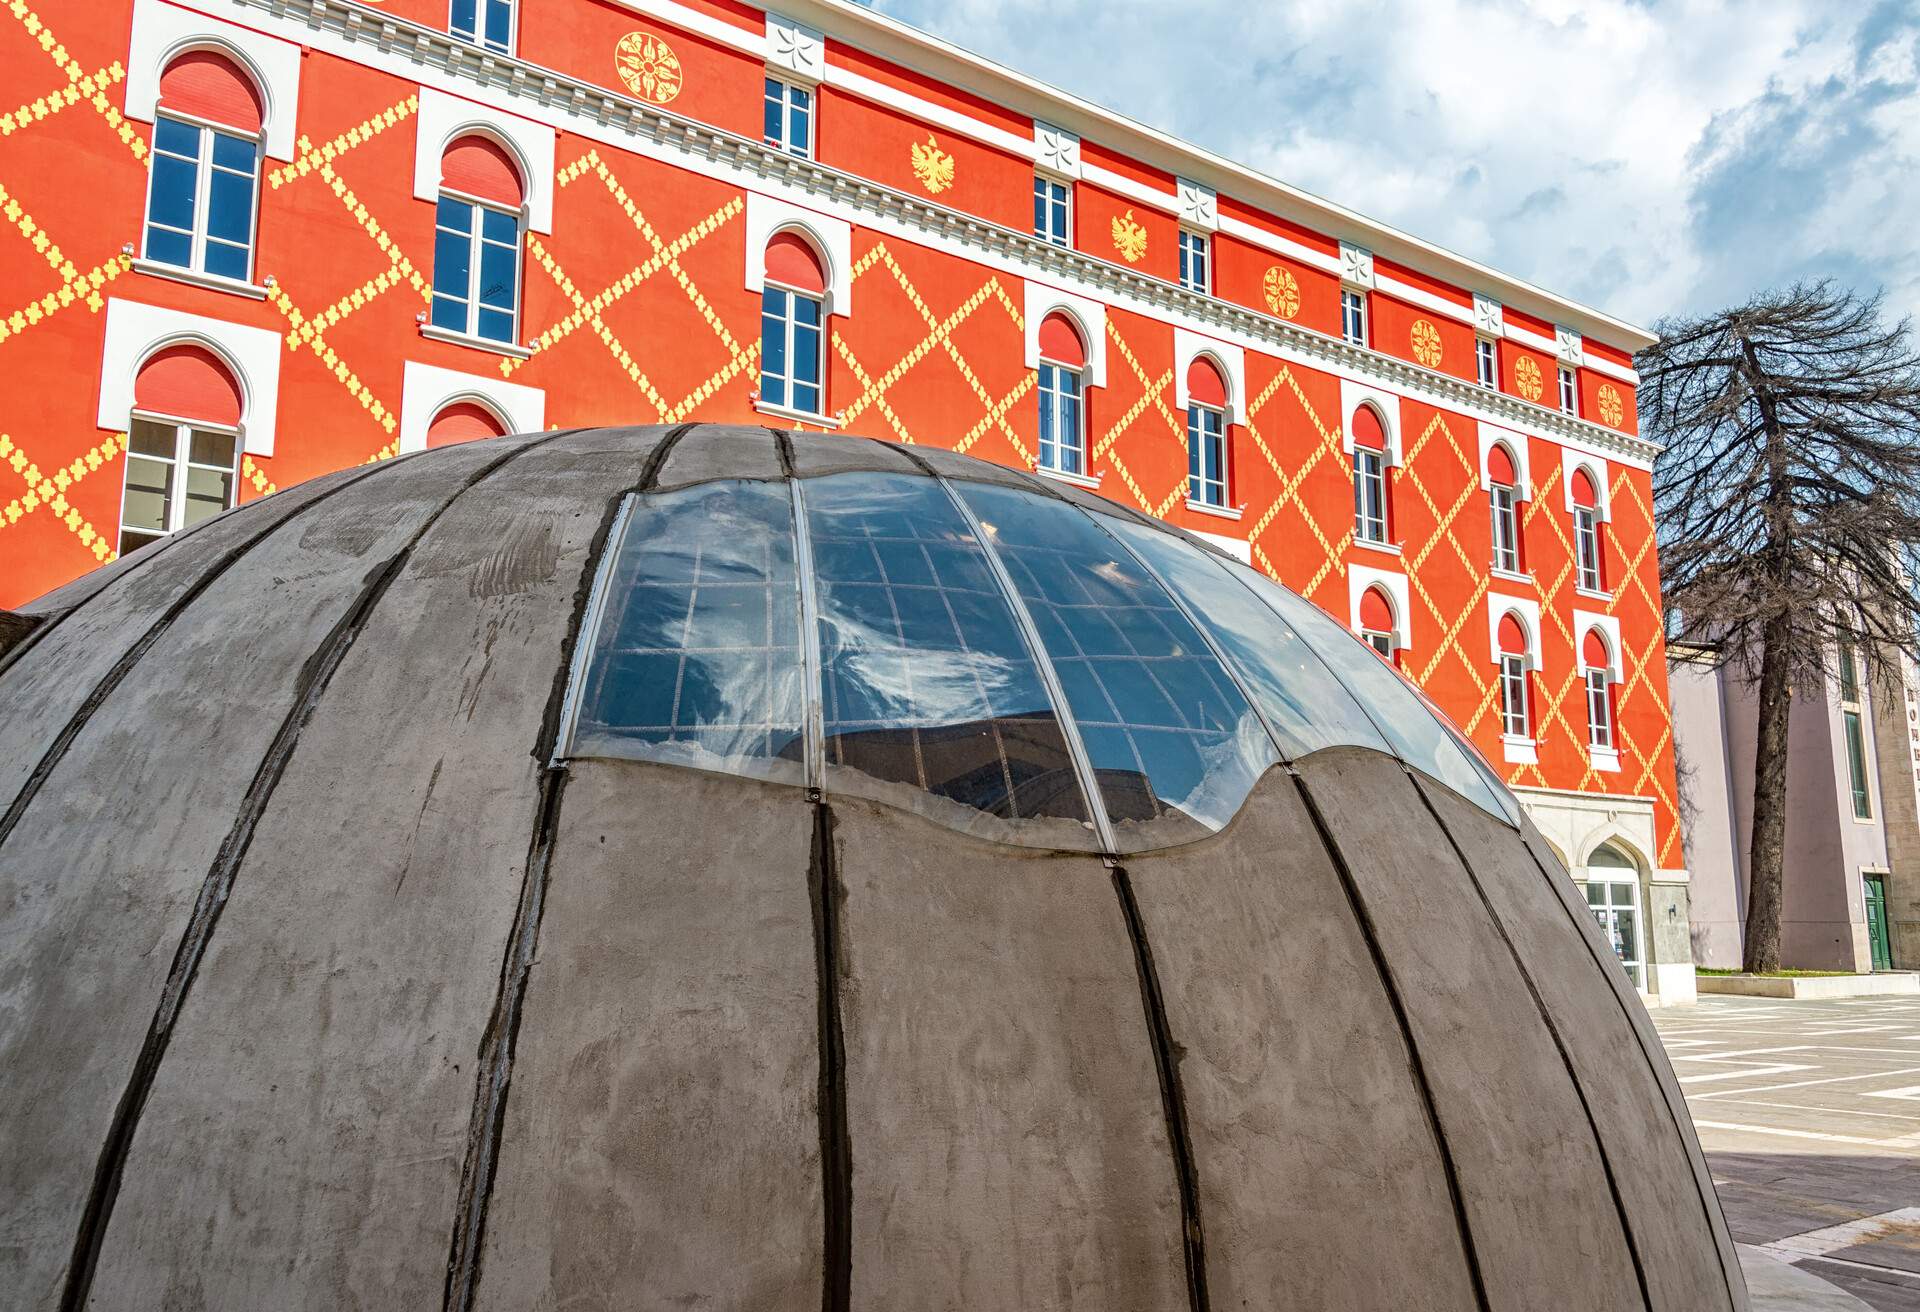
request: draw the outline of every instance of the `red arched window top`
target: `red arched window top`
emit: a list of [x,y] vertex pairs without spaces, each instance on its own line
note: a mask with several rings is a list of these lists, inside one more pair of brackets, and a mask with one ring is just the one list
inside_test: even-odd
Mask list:
[[1487,461],[1487,472],[1491,483],[1511,487],[1517,486],[1518,479],[1512,456],[1504,445],[1496,444],[1490,448]]
[[1038,337],[1039,352],[1042,357],[1053,363],[1077,369],[1085,368],[1086,350],[1078,331],[1066,315],[1057,312],[1046,316],[1040,327]]
[[820,258],[812,246],[794,232],[779,232],[769,241],[765,255],[765,271],[767,279],[792,289],[824,297],[826,282]]
[[263,102],[252,80],[228,57],[209,51],[191,51],[180,56],[167,66],[160,79],[160,107],[251,134],[260,133],[263,121]]
[[1595,508],[1597,504],[1596,490],[1592,480],[1585,469],[1575,469],[1572,481],[1572,495],[1575,506],[1586,508]]
[[1360,622],[1363,630],[1378,632],[1392,632],[1394,628],[1391,603],[1379,587],[1369,587],[1362,595],[1360,603]]
[[243,414],[243,393],[236,379],[222,361],[205,349],[191,344],[163,348],[144,363],[135,380],[134,406],[138,410],[205,424],[238,428]]
[[426,436],[426,446],[430,448],[501,436],[505,433],[504,427],[492,412],[478,403],[462,401],[447,405],[435,415],[429,426]]
[[1352,422],[1352,436],[1356,446],[1374,450],[1384,450],[1386,446],[1386,435],[1378,414],[1369,406],[1362,406],[1356,410]]
[[1610,662],[1607,644],[1598,629],[1589,629],[1584,638],[1582,645],[1582,656],[1584,665],[1590,669],[1608,669]]
[[467,136],[457,140],[448,147],[443,157],[442,187],[517,211],[523,205],[524,191],[519,168],[510,154],[500,144],[479,136]]
[[1192,403],[1219,408],[1225,408],[1227,397],[1225,382],[1219,370],[1212,361],[1203,356],[1196,356],[1190,364],[1187,375],[1187,388],[1189,399]]
[[1524,628],[1510,611],[1503,616],[1498,627],[1499,646],[1503,655],[1524,655],[1528,652]]

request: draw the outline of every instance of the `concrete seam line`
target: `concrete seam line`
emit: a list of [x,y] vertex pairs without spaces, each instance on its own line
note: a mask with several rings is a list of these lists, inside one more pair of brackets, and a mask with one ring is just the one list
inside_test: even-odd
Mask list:
[[834,816],[827,802],[816,799],[808,878],[816,958],[819,1071],[817,1100],[821,1163],[823,1213],[822,1312],[847,1312],[851,1300],[852,1164],[848,1118],[845,1046],[839,995],[843,970],[841,930],[846,894],[840,879],[834,845]]
[[[1630,1009],[1639,1004],[1624,995],[1625,983],[1608,977],[1610,987],[1659,1089],[1662,1102],[1667,1106],[1682,1148],[1686,1152],[1709,1229],[1718,1250],[1731,1308],[1739,1312],[1747,1305],[1743,1302],[1744,1278],[1737,1284],[1734,1273],[1739,1263],[1723,1218],[1715,1206],[1719,1198],[1696,1137],[1691,1136],[1692,1116],[1676,1103],[1653,1063],[1661,1059],[1649,1047]],[[1547,867],[1530,842],[1526,845],[1540,874],[1554,889],[1577,934],[1603,970],[1613,970],[1617,962],[1604,959],[1589,941],[1575,917],[1579,914],[1568,897],[1560,896],[1556,881],[1561,877]]]
[[511,450],[475,472],[425,519],[399,550],[366,576],[357,598],[301,669],[297,694],[254,774],[235,820],[209,868],[139,1056],[113,1116],[76,1235],[60,1306],[64,1312],[80,1312],[88,1302],[91,1285],[137,1125],[170,1042],[173,1027],[185,1002],[258,825],[296,747],[300,735],[361,629],[426,533],[462,494],[510,461],[553,438],[540,438]]
[[669,431],[647,454],[635,483],[612,496],[586,555],[554,681],[532,753],[541,770],[538,801],[513,927],[507,940],[493,1006],[477,1052],[475,1095],[449,1243],[443,1309],[471,1309],[481,1274],[482,1248],[512,1072],[512,1065],[543,914],[551,856],[569,772],[565,765],[552,762],[576,645],[593,637],[581,631],[600,557],[608,547],[611,530],[626,498],[653,485],[670,450],[695,425],[685,424]]
[[1466,875],[1523,982],[1561,1060],[1568,1079],[1576,1095],[1594,1143],[1633,1268],[1643,1307],[1652,1312],[1653,1305],[1639,1248],[1607,1149],[1588,1099],[1559,1028],[1514,943],[1509,932],[1453,832],[1433,802],[1423,781],[1407,768],[1406,777],[1446,839],[1449,847]]
[[[61,729],[0,819],[0,846],[4,844],[46,781],[96,711],[179,616],[219,578],[264,539],[335,494],[380,471],[383,466],[375,466],[344,480],[231,548],[169,604],[166,609],[100,679]],[[37,627],[11,654],[16,658],[80,606],[75,607]],[[176,540],[170,537],[152,554],[155,559]],[[124,582],[125,574],[108,587]]]
[[1208,1312],[1209,1302],[1196,1162],[1192,1148],[1180,1070],[1181,1048],[1173,1039],[1150,943],[1126,868],[1114,863],[1110,872],[1132,950],[1146,1019],[1177,1182],[1182,1219],[1182,1243],[1190,1312]]
[[1344,854],[1306,780],[1294,766],[1282,766],[1291,777],[1351,907],[1361,935],[1401,1033],[1410,1072],[1438,1153],[1479,1312],[1490,1312],[1484,1279],[1456,1168],[1438,1111],[1432,1088],[1395,977],[1377,941],[1374,919],[1359,889]]

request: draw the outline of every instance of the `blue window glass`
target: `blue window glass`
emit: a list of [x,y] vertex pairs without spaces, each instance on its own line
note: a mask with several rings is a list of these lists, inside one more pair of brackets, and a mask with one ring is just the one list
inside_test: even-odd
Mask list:
[[518,216],[442,194],[437,205],[431,322],[437,327],[503,342],[515,341],[520,257]]
[[810,127],[812,96],[808,89],[769,77],[765,81],[763,116],[763,138],[766,143],[803,157],[811,156],[811,135]]
[[1210,291],[1208,267],[1209,259],[1208,239],[1205,234],[1183,229],[1179,232],[1179,275],[1181,284],[1188,289],[1204,293]]
[[1056,671],[1094,771],[1119,851],[1134,851],[1216,831],[1233,815],[1262,772],[1277,760],[1273,741],[1205,641],[1155,579],[1088,515],[1065,503],[1018,490],[967,483],[955,485],[981,521],[1033,619],[1046,654]]
[[762,324],[761,400],[768,404],[787,407],[810,414],[821,414],[822,326],[822,302],[817,298],[769,284],[763,291]]
[[784,484],[726,481],[633,500],[601,593],[598,622],[571,734],[570,754],[620,756],[803,782],[805,701],[790,495]]
[[1038,368],[1038,396],[1040,435],[1038,463],[1043,468],[1074,474],[1084,474],[1084,439],[1081,421],[1081,375],[1079,371],[1042,361]]
[[1188,409],[1188,439],[1190,471],[1189,499],[1208,505],[1223,507],[1227,504],[1224,413],[1210,406],[1192,405]]
[[468,331],[469,307],[474,238],[474,205],[443,196],[437,201],[432,320],[435,326],[461,332]]
[[1007,821],[1044,816],[1084,823],[1088,814],[1070,751],[1041,675],[980,544],[942,485],[931,478],[883,474],[852,474],[805,482],[803,489],[817,592],[825,761],[882,781],[906,784]]
[[240,280],[250,277],[259,144],[252,138],[156,116],[144,250],[147,259]]
[[1056,245],[1069,246],[1069,197],[1068,184],[1036,173],[1034,181],[1034,234]]
[[512,0],[452,0],[448,30],[452,35],[502,53],[510,52],[512,43],[513,11]]

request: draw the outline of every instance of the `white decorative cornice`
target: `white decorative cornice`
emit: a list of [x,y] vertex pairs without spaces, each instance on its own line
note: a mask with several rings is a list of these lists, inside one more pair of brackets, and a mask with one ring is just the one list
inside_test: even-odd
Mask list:
[[811,83],[820,83],[826,76],[825,40],[822,33],[770,11],[766,15],[766,56],[769,67]]
[[1214,190],[1199,183],[1184,179],[1177,179],[1177,202],[1181,221],[1189,227],[1210,232],[1215,231],[1219,225],[1217,195]]
[[1040,167],[1068,178],[1077,180],[1081,172],[1080,138],[1071,132],[1036,120],[1034,126],[1037,163]]
[[1497,338],[1503,335],[1505,328],[1503,307],[1500,301],[1482,294],[1474,293],[1473,324],[1478,334]]
[[1340,245],[1341,259],[1341,281],[1348,286],[1364,290],[1373,290],[1375,286],[1375,275],[1373,255],[1370,250],[1343,241]]
[[1292,363],[1354,378],[1472,418],[1519,426],[1531,434],[1649,466],[1660,448],[1639,438],[1319,333],[1277,317],[1182,288],[1166,281],[805,159],[572,77],[480,49],[436,31],[346,0],[206,0],[231,10],[279,18],[310,47],[363,46],[375,66],[409,67],[459,81],[468,95],[489,91],[519,112],[554,121],[711,177],[747,177],[806,196],[807,202],[912,231],[921,240],[947,243],[975,260],[1029,276],[1076,283],[1139,310],[1233,339]]

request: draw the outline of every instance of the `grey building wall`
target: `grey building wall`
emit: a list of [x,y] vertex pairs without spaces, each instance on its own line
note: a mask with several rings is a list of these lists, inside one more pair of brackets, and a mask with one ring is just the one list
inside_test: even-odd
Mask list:
[[1872,670],[1873,718],[1877,750],[1875,756],[1881,821],[1885,833],[1889,871],[1886,880],[1892,966],[1905,969],[1920,967],[1920,672],[1899,652],[1884,652]]
[[1707,967],[1736,968],[1740,965],[1745,907],[1745,887],[1741,854],[1735,842],[1736,813],[1719,672],[1712,666],[1710,653],[1679,644],[1669,644],[1669,687],[1673,720],[1683,846],[1690,875],[1690,913],[1691,961]]

